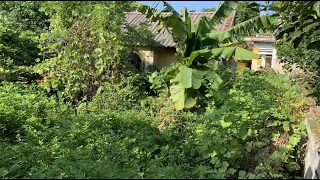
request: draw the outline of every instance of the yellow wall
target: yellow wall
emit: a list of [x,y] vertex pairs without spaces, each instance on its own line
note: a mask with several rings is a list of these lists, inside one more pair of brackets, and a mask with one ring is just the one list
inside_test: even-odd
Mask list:
[[237,63],[237,68],[246,68],[246,64],[248,63],[238,62]]
[[152,64],[158,68],[160,69],[161,68],[169,66],[172,62],[174,62],[178,61],[178,57],[174,56],[174,55],[176,52],[175,48],[164,47],[162,48],[156,48],[152,49],[148,47],[137,47],[136,50],[136,52],[139,56],[145,63],[145,68]]
[[165,48],[160,48],[155,50],[154,53],[154,64],[157,68],[161,68],[169,66],[172,62],[174,62],[178,61],[178,57],[174,56],[174,55],[176,52],[175,48],[163,47]]
[[146,61],[151,64],[153,64],[154,60],[154,55],[153,51],[149,50],[151,49],[147,47],[138,47],[137,50],[138,48],[138,53],[141,59],[142,60]]
[[[252,70],[257,71],[261,65],[261,59],[253,59],[252,61],[251,68]],[[256,53],[260,52],[259,51],[259,48],[253,48],[253,52]]]

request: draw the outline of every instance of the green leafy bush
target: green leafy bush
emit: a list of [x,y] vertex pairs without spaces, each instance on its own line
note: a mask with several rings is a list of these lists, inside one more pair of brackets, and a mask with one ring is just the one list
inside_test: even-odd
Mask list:
[[53,123],[51,121],[60,116],[59,115],[64,113],[63,106],[60,106],[58,102],[52,97],[48,97],[45,93],[41,93],[38,88],[34,85],[30,85],[14,83],[9,83],[3,82],[0,86],[0,130],[1,132],[0,137],[8,140],[13,141],[20,140],[25,133],[25,128],[32,128],[43,127],[42,123],[47,124]]
[[28,31],[22,31],[16,28],[18,24],[9,20],[8,18],[0,14],[0,52],[1,50],[0,59],[0,81],[24,81],[31,82],[37,78],[37,76],[32,70],[31,66],[36,64],[36,60],[40,51],[37,46],[38,46],[38,41],[37,36],[34,32]]
[[146,74],[134,74],[136,75],[129,76],[125,78],[118,84],[106,83],[98,89],[97,94],[91,101],[82,103],[78,106],[78,110],[79,114],[92,112],[93,113],[100,113],[106,110],[122,111],[131,109],[135,109],[137,110],[141,109],[140,102],[141,100],[146,98],[148,94],[148,90],[150,86],[145,75]]
[[233,87],[228,92],[229,96],[224,101],[223,105],[218,108],[214,106],[210,107],[206,113],[203,120],[198,120],[188,127],[195,127],[193,141],[202,157],[210,162],[215,167],[209,171],[213,174],[207,177],[216,178],[223,178],[230,177],[234,178],[242,176],[252,178],[256,177],[283,178],[294,177],[300,169],[301,165],[294,155],[297,151],[299,142],[306,137],[305,128],[300,114],[304,114],[311,102],[305,98],[305,94],[298,94],[297,87],[289,78],[284,75],[279,75],[272,72],[268,73],[257,74],[254,72],[244,71],[242,75],[238,75]]
[[[98,107],[91,111],[90,107],[96,102],[78,108],[78,115],[72,113],[52,99],[44,100],[42,95],[33,89],[33,94],[28,90],[23,90],[12,85],[2,86],[1,107],[1,122],[7,122],[14,133],[16,129],[25,132],[19,136],[22,140],[11,143],[4,141],[0,142],[1,153],[0,158],[0,176],[6,178],[155,178],[296,178],[301,176],[301,166],[298,154],[300,145],[306,136],[302,117],[310,102],[303,93],[297,91],[297,85],[286,76],[270,72],[256,73],[247,71],[237,73],[230,88],[224,87],[228,95],[224,95],[225,101],[217,106],[210,104],[203,115],[189,112],[178,112],[169,106],[162,111],[150,115],[149,109],[131,110],[125,110],[129,107],[123,107],[124,101],[102,107],[100,112]],[[125,97],[130,94],[124,91],[112,96],[116,97]],[[46,115],[38,111],[41,103],[44,107]],[[116,98],[108,100],[109,89],[104,95],[109,103]],[[160,101],[163,94],[153,100]],[[10,91],[17,92],[8,95]],[[35,98],[39,103],[34,103]],[[100,101],[103,102],[103,96]]]
[[91,100],[96,94],[99,88],[106,82],[113,84],[118,83],[133,68],[128,59],[130,53],[127,32],[122,26],[125,19],[124,11],[130,10],[132,2],[58,2],[44,2],[40,10],[50,17],[50,31],[45,33],[41,34],[41,52],[48,57],[40,64],[35,67],[35,71],[40,74],[44,73],[54,77],[55,83],[50,87],[58,91],[62,91],[61,96],[62,98],[76,103]]

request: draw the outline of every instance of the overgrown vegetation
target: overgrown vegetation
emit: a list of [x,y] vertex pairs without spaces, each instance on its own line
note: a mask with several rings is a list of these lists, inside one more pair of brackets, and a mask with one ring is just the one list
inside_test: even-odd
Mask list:
[[[129,28],[123,24],[125,12],[133,10],[136,4],[132,2],[89,2],[7,2],[1,4],[0,46],[2,54],[0,64],[1,81],[0,88],[0,178],[190,178],[250,178],[298,178],[303,176],[303,153],[306,134],[303,122],[304,114],[313,103],[313,99],[307,96],[309,92],[302,86],[300,81],[285,74],[278,74],[270,69],[262,72],[254,72],[248,69],[235,70],[224,63],[231,58],[249,59],[257,55],[235,46],[237,40],[234,33],[256,21],[245,21],[227,31],[217,33],[209,23],[216,24],[238,6],[236,2],[221,3],[216,9],[217,16],[212,19],[203,18],[198,25],[193,24],[185,8],[182,12],[184,20],[178,24],[173,23],[180,20],[172,16],[161,20],[165,26],[176,28],[171,31],[179,41],[178,52],[181,60],[165,68],[142,73],[131,60],[131,54],[137,44],[153,45],[152,36],[143,25]],[[186,109],[184,105],[178,108],[175,100],[170,99],[177,82],[185,90],[198,100]],[[272,24],[272,19],[266,19],[263,23]],[[172,7],[168,6],[165,11],[173,12]],[[228,42],[234,42],[230,48]],[[171,81],[180,76],[176,82]],[[24,17],[31,17],[28,21]],[[263,22],[257,18],[256,22]]]
[[307,82],[313,85],[312,90],[312,95],[316,98],[318,105],[320,102],[320,98],[319,94],[320,90],[319,77],[319,67],[320,61],[319,57],[320,53],[320,23],[319,19],[320,15],[320,3],[317,1],[295,1],[291,2],[276,2],[272,4],[271,9],[279,12],[277,15],[279,19],[278,27],[275,32],[277,37],[276,48],[277,46],[279,59],[283,62],[287,64],[286,68],[290,71],[297,68],[301,69],[306,74],[312,78],[308,78]]

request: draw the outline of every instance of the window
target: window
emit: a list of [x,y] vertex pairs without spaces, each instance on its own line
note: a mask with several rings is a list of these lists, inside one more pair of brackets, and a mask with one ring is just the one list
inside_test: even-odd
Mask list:
[[273,63],[272,61],[274,49],[272,48],[259,48],[259,49],[258,53],[261,54],[261,66],[267,68],[272,68],[272,63]]

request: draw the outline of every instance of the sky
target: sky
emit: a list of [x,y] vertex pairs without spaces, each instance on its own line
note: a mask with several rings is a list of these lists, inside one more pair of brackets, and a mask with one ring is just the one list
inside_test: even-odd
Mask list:
[[[166,1],[178,12],[180,12],[183,7],[186,6],[188,10],[196,10],[196,12],[199,12],[204,8],[218,7],[216,6],[222,1]],[[146,4],[152,6],[155,1],[141,1],[141,3]],[[163,4],[161,3],[157,6],[159,7]]]
[[[196,10],[196,12],[199,12],[204,8],[216,7],[221,1],[166,1],[178,12],[180,12],[183,7],[186,6],[188,10]],[[155,1],[141,1],[141,3],[146,4],[152,6]],[[157,6],[159,7],[163,4],[161,3]]]
[[[166,1],[178,12],[180,12],[183,7],[186,6],[188,10],[196,10],[196,12],[200,12],[203,8],[209,8],[213,7],[216,8],[219,4],[222,1]],[[163,3],[160,1],[140,1],[141,3],[152,6],[154,3],[155,2],[160,2],[158,6],[159,9]],[[261,3],[263,3],[263,1],[258,2]],[[270,10],[269,14],[272,13]]]

